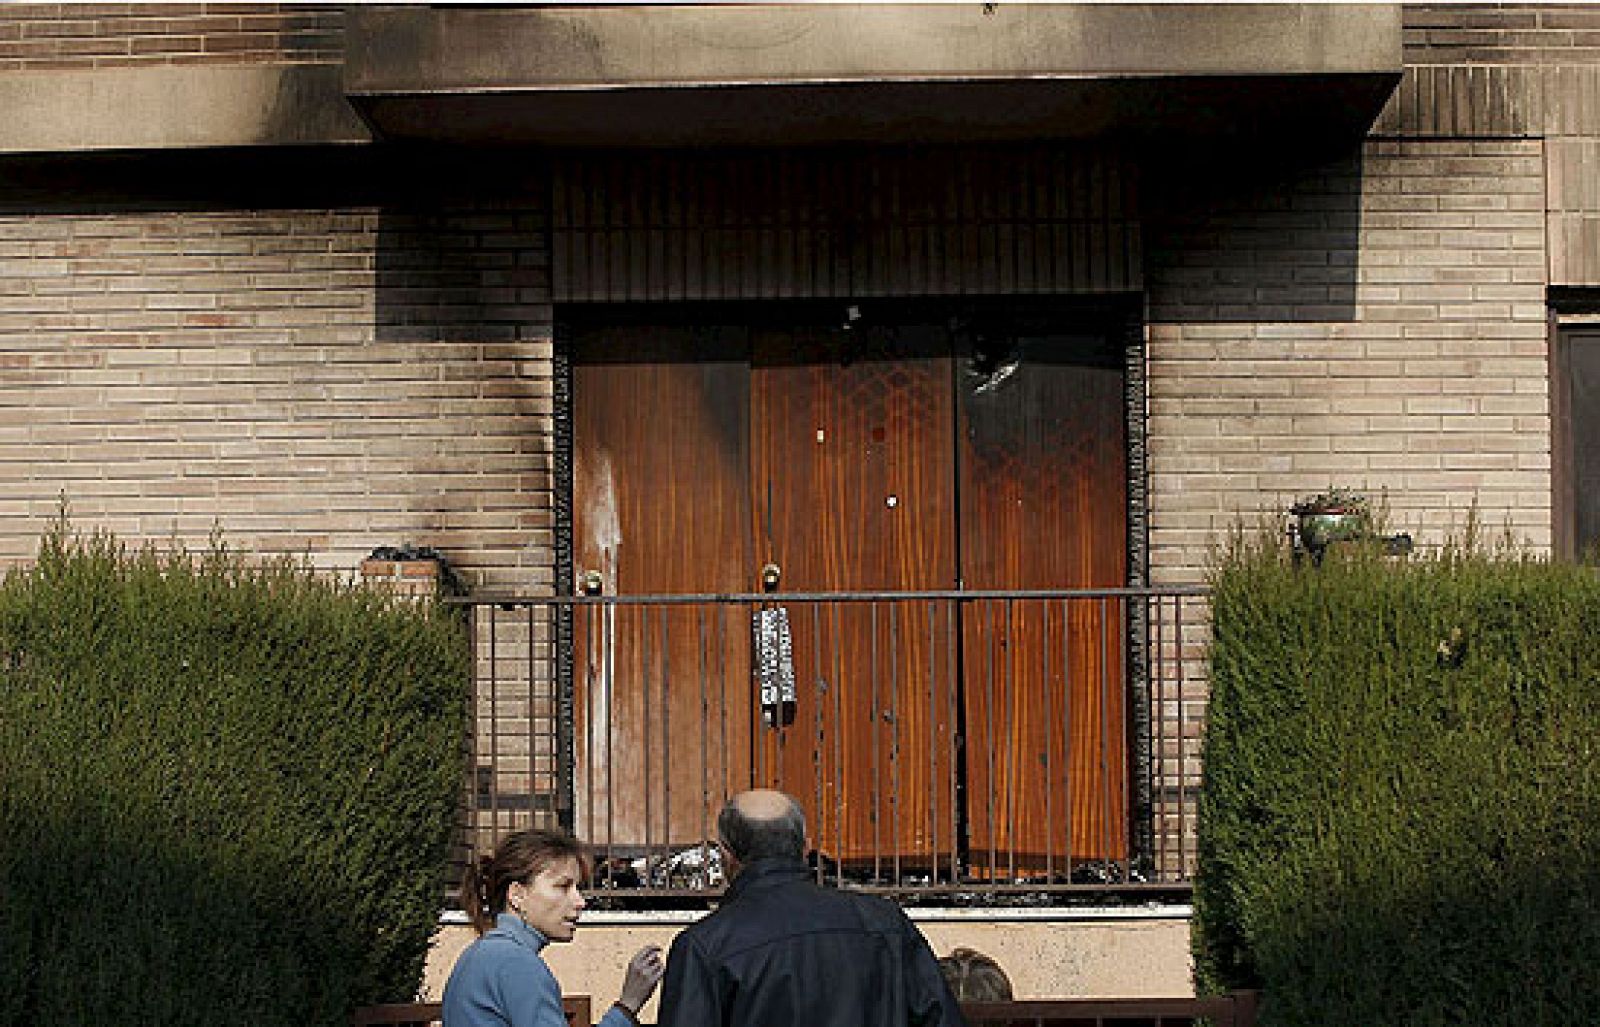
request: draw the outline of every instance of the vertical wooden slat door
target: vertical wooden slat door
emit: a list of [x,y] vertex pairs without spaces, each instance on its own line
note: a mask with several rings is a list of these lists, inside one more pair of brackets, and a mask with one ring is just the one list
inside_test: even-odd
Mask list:
[[[573,340],[574,570],[600,572],[605,595],[737,592],[751,588],[748,339],[742,328],[610,327],[576,331]],[[747,611],[692,606],[624,606],[579,606],[574,616],[575,829],[603,851],[686,846],[709,837],[724,794],[749,786],[750,631]]]
[[[946,319],[909,319],[866,327],[601,328],[574,335],[574,570],[599,570],[607,594],[754,592],[763,563],[782,567],[781,592],[1054,589],[1123,586],[1126,573],[1126,458],[1122,358],[1106,333],[981,328],[953,334]],[[961,852],[978,879],[1062,877],[1082,863],[1127,857],[1126,612],[1119,601],[915,603],[787,601],[797,699],[791,721],[763,719],[751,659],[751,611],[620,607],[610,615],[579,609],[574,674],[577,829],[602,845],[652,848],[696,842],[707,832],[723,795],[754,784],[783,788],[803,801],[820,852],[882,881],[948,870]]]
[[[953,401],[948,331],[923,327],[766,331],[754,335],[752,358],[752,435],[758,547],[764,560],[781,566],[783,591],[850,592],[949,589],[955,584]],[[788,790],[808,806],[814,843],[826,857],[857,866],[868,861],[876,878],[931,867],[940,854],[954,851],[955,816],[949,800],[956,687],[950,611],[944,604],[865,602],[789,605],[798,696],[793,725],[762,729],[757,759],[766,784]]]
[[[1076,862],[1125,859],[1128,850],[1124,654],[1125,611],[1117,600],[977,602],[965,607],[963,647],[966,773],[970,863],[974,875],[990,879],[1065,875]],[[1007,331],[969,337],[959,361],[961,563],[965,587],[971,590],[1117,588],[1126,581],[1126,461],[1121,359],[1100,333],[1077,336]]]

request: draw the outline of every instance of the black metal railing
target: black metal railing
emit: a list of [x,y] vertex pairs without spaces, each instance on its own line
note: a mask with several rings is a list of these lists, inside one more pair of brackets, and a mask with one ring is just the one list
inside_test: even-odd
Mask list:
[[1200,728],[1204,722],[1204,591],[1198,587],[1081,590],[876,592],[471,598],[478,650],[468,838],[479,849],[505,831],[536,822],[562,823],[590,843],[597,857],[598,887],[617,897],[693,896],[718,891],[722,882],[714,836],[715,816],[728,794],[753,786],[782,788],[806,805],[819,875],[845,885],[937,900],[1090,891],[1184,888],[1192,877]]

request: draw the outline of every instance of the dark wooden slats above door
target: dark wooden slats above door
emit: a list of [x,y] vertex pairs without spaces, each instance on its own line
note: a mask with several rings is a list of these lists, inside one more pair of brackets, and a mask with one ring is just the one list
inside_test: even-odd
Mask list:
[[1134,292],[1142,288],[1136,165],[1113,148],[1038,144],[981,148],[568,154],[555,160],[552,182],[552,277],[555,302],[580,302],[1001,294],[1088,294]]

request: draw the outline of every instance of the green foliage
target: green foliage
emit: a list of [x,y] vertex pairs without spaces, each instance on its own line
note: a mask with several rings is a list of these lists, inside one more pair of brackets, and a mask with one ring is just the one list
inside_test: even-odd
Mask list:
[[293,1025],[344,1024],[355,1005],[411,998],[435,926],[460,775],[470,651],[458,618],[430,604],[416,605],[318,576],[290,560],[252,566],[217,542],[205,553],[129,551],[107,536],[73,536],[64,520],[45,537],[37,562],[0,585],[0,1024],[98,1025],[116,1023]]
[[1345,488],[1330,487],[1327,491],[1299,499],[1290,509],[1291,514],[1334,513],[1368,513],[1372,507],[1367,495]]
[[1262,986],[1267,994],[1263,1022],[1278,1024],[1567,1024],[1600,1022],[1600,650],[1600,580],[1591,569],[1548,563],[1502,546],[1491,552],[1471,543],[1403,563],[1385,559],[1370,547],[1334,546],[1320,566],[1296,561],[1279,541],[1236,538],[1214,573],[1214,634],[1195,928],[1196,977],[1203,991]]

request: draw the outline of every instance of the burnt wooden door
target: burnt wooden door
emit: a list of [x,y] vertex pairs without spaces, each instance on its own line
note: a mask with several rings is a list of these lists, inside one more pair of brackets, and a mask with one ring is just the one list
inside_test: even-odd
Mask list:
[[[598,572],[607,596],[742,592],[752,588],[748,332],[736,327],[610,326],[573,337],[573,558],[577,573]],[[604,852],[683,847],[708,839],[723,796],[749,786],[751,777],[749,624],[737,611],[704,607],[620,605],[576,607],[574,614],[574,815],[576,832]]]
[[[1124,636],[1127,612],[1118,598],[968,603],[962,620],[969,867],[984,878],[1061,876],[1079,862],[1126,859],[1128,827]],[[1016,331],[967,337],[961,353],[959,483],[963,586],[969,590],[1108,589],[1126,584],[1126,461],[1123,372],[1119,356],[1104,336]]]
[[[948,589],[955,585],[952,389],[948,335],[925,328],[753,330],[649,326],[585,331],[573,338],[574,564],[580,575],[598,572],[606,595],[756,592],[764,563],[780,566],[784,591],[846,592]],[[785,789],[805,804],[816,846],[833,858],[857,863],[883,853],[923,866],[955,850],[953,617],[937,603],[787,603],[797,695],[792,723],[764,721],[752,679],[748,607],[580,606],[575,617],[574,737],[577,830],[605,850],[684,846],[706,837],[723,794],[756,784]]]
[[[751,328],[601,327],[573,335],[574,569],[600,571],[606,594],[757,592],[763,563],[782,568],[781,591],[865,594],[914,590],[1106,587],[1124,584],[1125,488],[1121,371],[1100,336],[954,333],[945,319],[870,327]],[[707,836],[723,794],[756,784],[782,788],[802,800],[820,851],[879,877],[947,870],[963,850],[980,878],[1065,870],[1071,860],[1122,858],[1126,851],[1122,607],[1109,604],[787,602],[797,697],[791,722],[764,721],[752,677],[749,609],[620,608],[577,613],[575,686],[577,830],[604,846],[685,845]]]
[[[916,326],[763,331],[752,342],[752,416],[758,547],[764,560],[781,567],[783,591],[870,593],[952,589],[956,582],[953,392],[948,331]],[[951,618],[941,603],[860,601],[786,604],[793,636],[798,700],[793,724],[763,733],[759,759],[765,783],[799,796],[807,806],[814,845],[830,857],[860,867],[869,862],[875,878],[931,870],[941,854],[954,853],[955,819],[950,794],[956,717]]]

